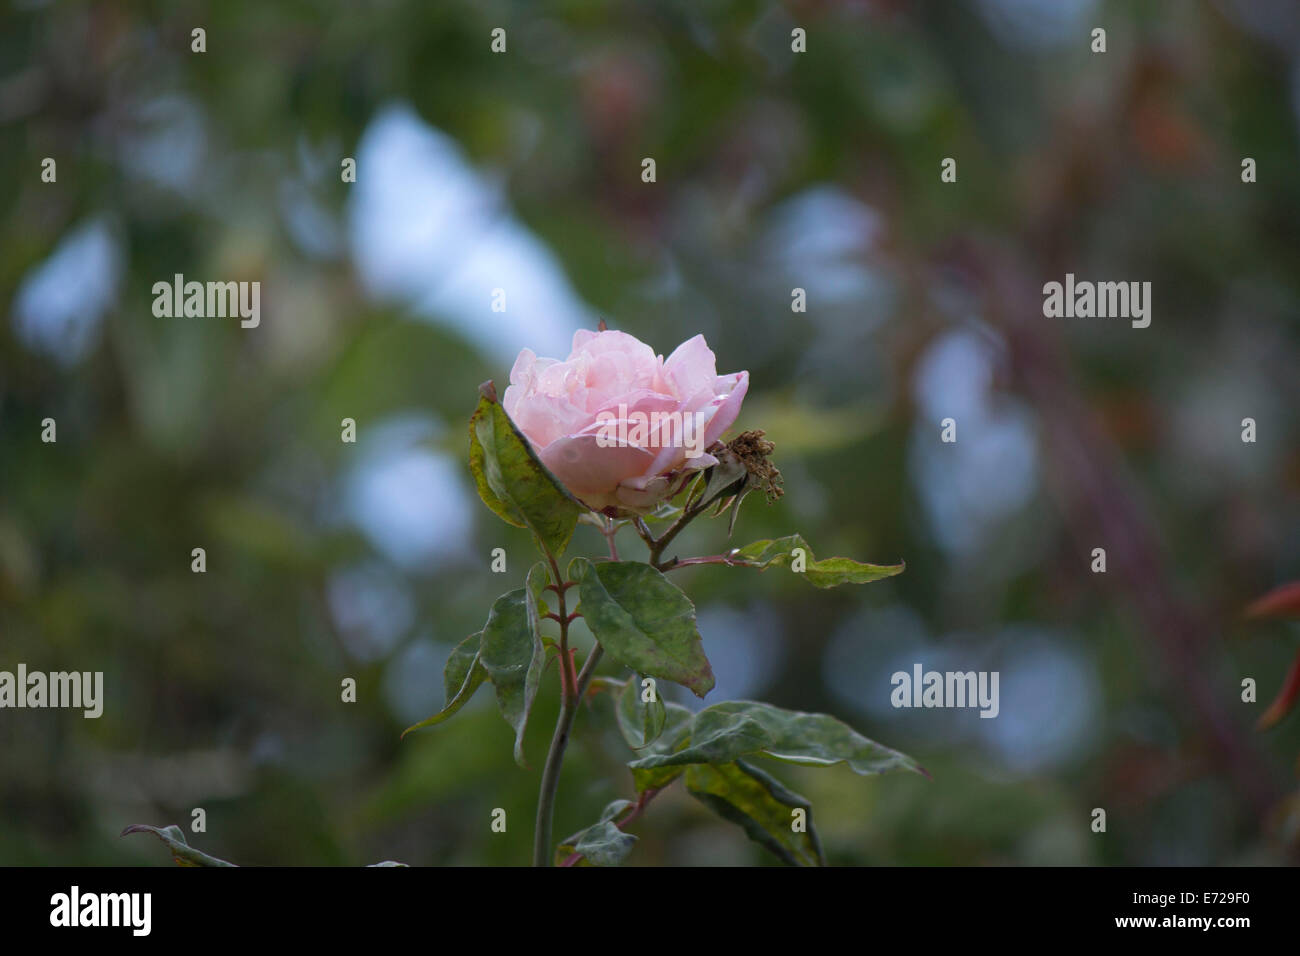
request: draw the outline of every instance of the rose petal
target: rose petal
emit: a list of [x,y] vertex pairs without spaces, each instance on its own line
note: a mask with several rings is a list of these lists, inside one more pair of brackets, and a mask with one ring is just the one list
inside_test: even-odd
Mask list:
[[656,412],[669,413],[678,409],[679,405],[678,400],[673,396],[643,388],[624,393],[598,407],[593,413],[597,417],[603,412],[610,412],[620,417],[627,417],[628,413],[644,414],[648,417]]
[[686,398],[705,388],[712,388],[716,377],[716,357],[708,347],[703,336],[698,334],[677,347],[664,363],[663,374],[675,387],[675,394],[680,398]]
[[596,435],[586,434],[559,438],[542,449],[538,457],[566,487],[580,498],[587,502],[586,494],[612,492],[621,481],[644,473],[655,458],[651,453],[631,445],[600,446]]
[[635,511],[650,511],[663,499],[670,489],[670,479],[665,476],[658,476],[645,483],[644,487],[636,487],[628,483],[621,484],[616,491],[617,502],[620,506]]
[[[516,404],[515,413],[511,416],[516,425],[537,449],[545,447],[557,439],[581,429],[588,416],[582,409],[573,407],[566,397],[536,394]],[[507,406],[507,415],[512,413]]]
[[735,374],[736,380],[729,393],[719,399],[715,399],[717,410],[711,418],[705,431],[705,447],[709,446],[721,436],[734,422],[738,415],[749,386],[749,372],[743,371]]

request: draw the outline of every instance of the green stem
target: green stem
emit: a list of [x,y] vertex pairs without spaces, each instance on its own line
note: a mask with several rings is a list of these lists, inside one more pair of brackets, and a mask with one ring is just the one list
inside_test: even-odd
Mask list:
[[[576,680],[572,679],[568,659],[567,642],[569,619],[566,613],[565,594],[568,585],[561,580],[557,564],[552,559],[550,563],[559,605],[560,629],[560,657],[562,688],[561,709],[544,768],[540,787],[533,853],[533,866],[543,867],[552,866],[552,843],[554,808],[563,760],[580,705],[603,653],[603,649],[597,641]],[[612,560],[619,560],[614,538],[617,529],[608,521],[602,531],[608,543]]]
[[577,680],[577,693],[573,698],[565,697],[544,770],[541,786],[534,846],[534,866],[552,866],[552,837],[554,806],[563,759],[578,710],[597,665],[603,654],[603,648],[597,643],[585,663]]
[[[704,503],[696,504],[688,501],[684,507],[682,513],[674,523],[664,531],[662,535],[651,542],[647,542],[649,550],[649,563],[662,571],[660,559],[663,551],[667,546],[687,524],[709,507]],[[698,501],[703,502],[702,493]],[[672,567],[671,563],[666,566]]]
[[566,692],[562,701],[561,712],[552,741],[543,773],[539,797],[532,865],[542,867],[551,866],[551,848],[554,806],[562,761],[577,709]]
[[634,521],[634,526],[638,534],[645,543],[648,549],[654,547],[655,541],[653,534],[643,518],[637,516]]

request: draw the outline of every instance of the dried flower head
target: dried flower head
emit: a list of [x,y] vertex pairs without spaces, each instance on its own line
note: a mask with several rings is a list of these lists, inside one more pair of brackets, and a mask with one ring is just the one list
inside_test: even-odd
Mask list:
[[779,470],[769,459],[775,447],[773,442],[766,439],[764,430],[751,430],[742,433],[728,443],[728,448],[744,465],[749,476],[749,484],[763,488],[770,504],[783,496],[783,479]]

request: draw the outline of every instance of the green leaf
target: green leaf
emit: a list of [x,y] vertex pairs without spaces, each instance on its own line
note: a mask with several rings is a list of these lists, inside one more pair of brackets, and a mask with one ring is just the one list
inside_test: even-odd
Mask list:
[[[665,711],[665,724],[659,736],[644,748],[642,756],[665,756],[675,753],[689,743],[692,724],[695,714],[688,708],[670,701],[664,701]],[[638,792],[661,788],[668,785],[685,771],[686,767],[682,765],[669,765],[634,771],[633,776]]]
[[604,649],[617,661],[639,673],[680,683],[702,698],[714,685],[714,678],[696,626],[694,606],[682,592],[649,564],[631,561],[593,563],[577,557],[569,565],[569,578],[578,582],[582,617]]
[[726,701],[704,709],[695,715],[678,745],[669,753],[655,753],[629,762],[639,790],[662,786],[676,775],[674,769],[696,764],[725,764],[753,754],[803,765],[824,766],[845,763],[856,773],[864,775],[903,770],[926,773],[912,758],[870,740],[829,715],[791,711],[754,701]]
[[464,640],[454,648],[444,667],[445,704],[442,710],[432,716],[409,727],[403,731],[402,736],[438,724],[454,715],[465,705],[489,674],[480,659],[480,645],[483,632],[481,631]]
[[633,805],[628,800],[617,800],[606,806],[598,823],[584,829],[559,846],[556,853],[556,862],[561,863],[576,852],[582,855],[586,862],[595,866],[616,866],[622,863],[637,842],[637,837],[619,830],[613,819]]
[[470,420],[470,466],[481,498],[488,507],[509,524],[529,529],[547,553],[555,557],[563,553],[571,537],[579,515],[587,510],[545,467],[496,399],[495,391],[489,382],[480,387],[481,395],[477,408]]
[[496,692],[498,706],[503,716],[516,732],[514,755],[517,764],[526,768],[523,752],[523,742],[528,716],[537,693],[545,663],[545,651],[540,632],[540,593],[546,582],[546,566],[539,562],[529,572],[526,587],[511,591],[499,597],[493,605],[482,635],[479,658]]
[[121,836],[136,833],[151,833],[163,842],[171,851],[174,860],[179,866],[198,867],[235,867],[235,864],[210,856],[189,846],[181,829],[175,825],[159,828],[148,825],[130,825],[123,830]]
[[[871,582],[899,574],[905,569],[905,564],[886,566],[861,563],[847,558],[837,557],[816,560],[811,549],[801,535],[795,534],[781,538],[757,541],[733,553],[734,557],[752,562],[762,570],[772,567],[804,567],[799,573],[816,587],[827,588],[848,583],[858,584]],[[802,564],[798,563],[799,556],[794,553],[796,549],[803,549]]]
[[641,679],[635,676],[627,681],[619,698],[616,714],[619,728],[624,738],[632,749],[641,750],[656,740],[662,732],[666,721],[666,709],[656,686],[653,701],[647,702],[643,700],[645,690],[641,685]]
[[642,516],[645,521],[664,521],[673,520],[679,517],[684,509],[680,506],[672,504],[667,500],[661,502],[654,510]]
[[[721,817],[742,827],[747,835],[790,866],[815,866],[825,864],[821,843],[813,826],[811,804],[803,797],[787,789],[773,777],[742,761],[716,766],[701,763],[690,767],[685,772],[685,785],[689,792]],[[796,809],[804,811],[804,832],[794,831]]]
[[740,507],[746,495],[756,487],[751,480],[747,479],[740,489],[730,500],[730,514],[727,533],[729,539],[733,532],[735,524],[737,520]]

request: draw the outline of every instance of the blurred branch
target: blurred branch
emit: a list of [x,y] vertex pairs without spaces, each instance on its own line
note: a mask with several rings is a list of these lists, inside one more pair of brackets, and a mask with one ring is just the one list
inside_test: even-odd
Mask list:
[[1105,579],[1126,598],[1154,639],[1166,692],[1203,732],[1211,756],[1255,811],[1264,814],[1283,795],[1278,780],[1244,725],[1230,717],[1224,704],[1232,695],[1211,679],[1222,660],[1210,614],[1181,595],[1164,554],[1158,530],[1153,527],[1121,455],[1082,398],[1061,340],[1043,321],[1040,282],[1003,247],[965,243],[955,257],[977,287],[987,290],[989,319],[1000,322],[1007,339],[1014,378],[1041,418],[1052,485],[1075,536],[1090,547],[1104,542],[1112,569]]

